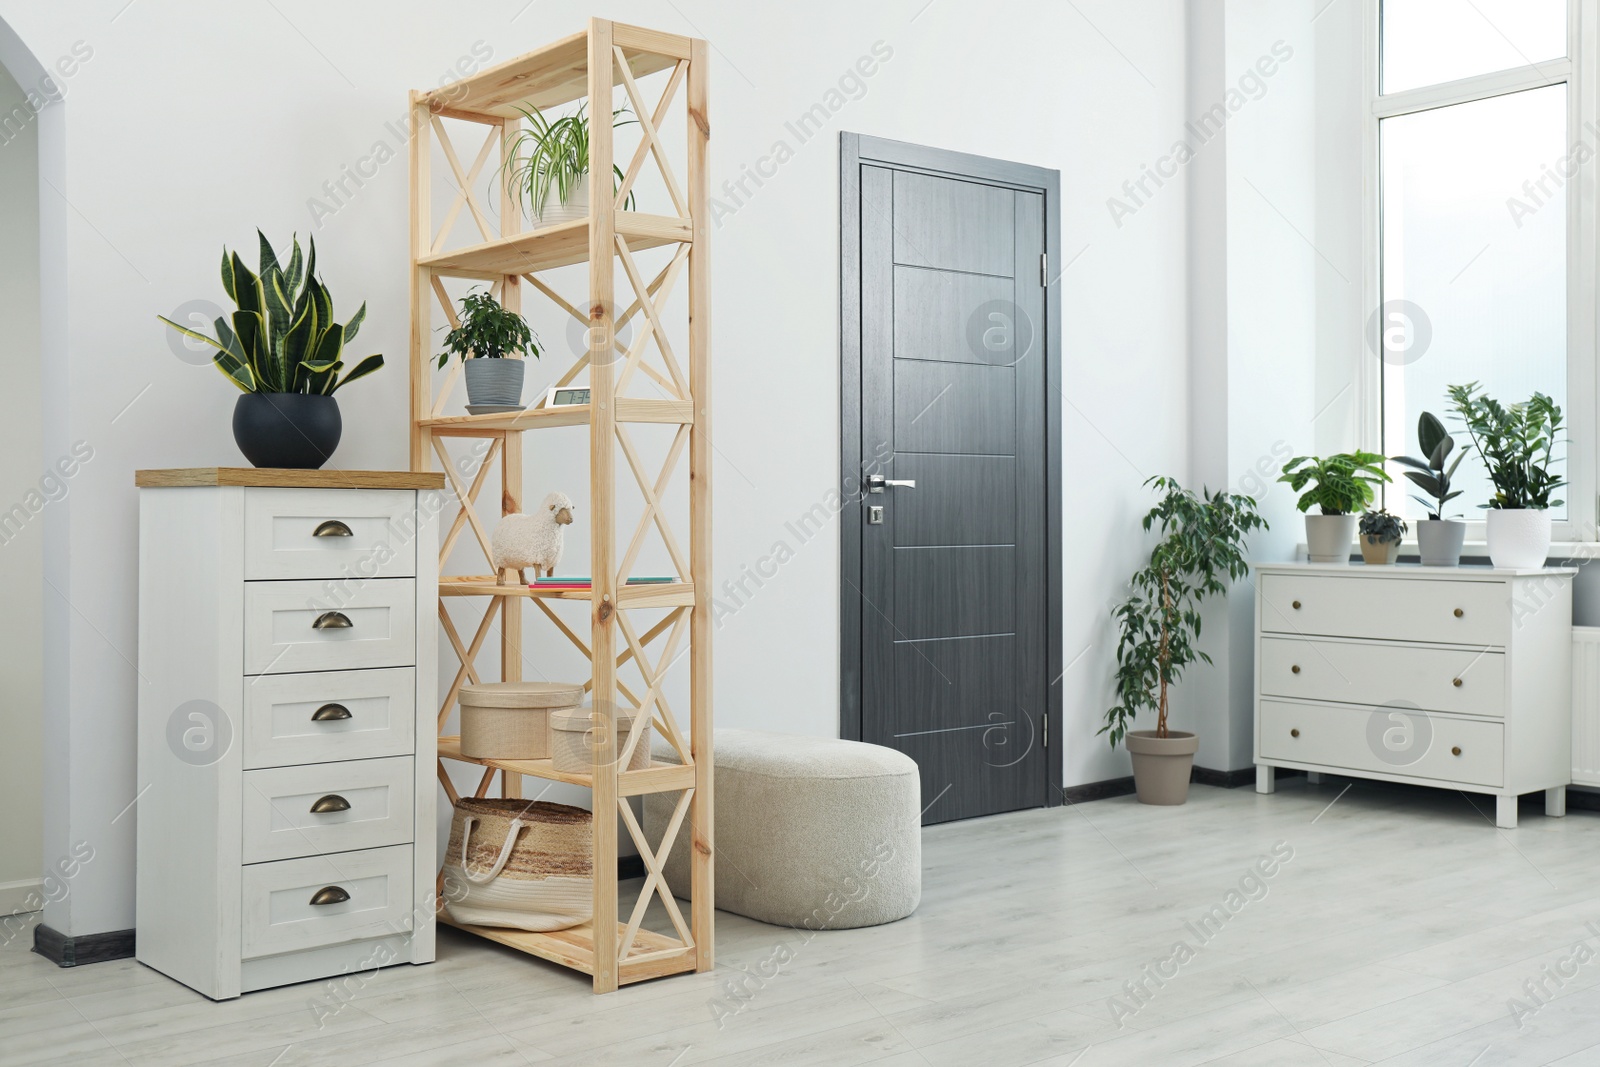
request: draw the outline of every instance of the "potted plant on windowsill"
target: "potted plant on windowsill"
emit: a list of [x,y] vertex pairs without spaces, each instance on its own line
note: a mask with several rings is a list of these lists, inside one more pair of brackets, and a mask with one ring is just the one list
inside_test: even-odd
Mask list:
[[1451,488],[1454,474],[1467,454],[1464,450],[1445,466],[1456,444],[1440,420],[1432,413],[1422,412],[1418,425],[1418,439],[1423,459],[1404,456],[1390,457],[1391,461],[1414,469],[1403,472],[1427,497],[1413,495],[1413,499],[1428,509],[1428,518],[1417,522],[1417,538],[1421,565],[1458,567],[1467,527],[1464,522],[1445,518],[1444,513],[1447,503],[1463,494],[1461,490]]
[[[585,103],[572,114],[551,120],[538,110],[519,109],[528,123],[528,129],[518,128],[504,167],[509,188],[526,199],[530,216],[539,227],[575,221],[589,217],[590,126]],[[634,122],[625,106],[613,112],[613,129]],[[614,189],[620,186],[625,174],[614,163]],[[635,199],[630,189],[623,208],[631,211]]]
[[524,353],[538,359],[540,352],[537,339],[522,316],[506,309],[486,292],[473,291],[467,294],[460,303],[459,324],[445,337],[444,350],[438,357],[438,367],[443,368],[453,354],[463,360],[470,413],[520,410],[525,370]]
[[[1206,598],[1226,592],[1225,580],[1243,578],[1248,572],[1243,542],[1249,530],[1268,527],[1251,497],[1226,492],[1194,494],[1169,477],[1156,477],[1146,481],[1164,496],[1142,521],[1146,532],[1159,525],[1161,539],[1152,551],[1149,563],[1132,576],[1133,593],[1113,613],[1120,629],[1115,684],[1117,704],[1109,709],[1100,734],[1108,734],[1111,745],[1123,742],[1131,755],[1138,799],[1145,804],[1180,805],[1185,801],[1198,740],[1195,733],[1168,729],[1169,688],[1196,659],[1210,665],[1212,658],[1196,647],[1201,628],[1200,605]],[[1130,731],[1129,727],[1139,711],[1156,713],[1155,729]]]
[[1395,563],[1407,527],[1404,521],[1384,510],[1363,513],[1359,521],[1360,544],[1364,562],[1369,565],[1389,565]]
[[[1308,555],[1312,563],[1348,563],[1359,514],[1375,500],[1375,486],[1392,480],[1380,467],[1384,457],[1371,453],[1359,451],[1323,458],[1298,456],[1284,465],[1278,481],[1288,483],[1292,490],[1303,493],[1296,504],[1305,515]],[[1308,514],[1313,504],[1318,507],[1320,515]]]
[[1447,387],[1455,415],[1461,420],[1486,467],[1496,491],[1487,504],[1487,542],[1491,560],[1495,567],[1518,569],[1542,567],[1546,561],[1551,540],[1551,518],[1548,508],[1562,506],[1564,501],[1551,498],[1552,492],[1567,483],[1549,469],[1556,461],[1552,453],[1562,425],[1563,411],[1549,396],[1536,391],[1529,400],[1507,406],[1480,392],[1479,382]]
[[343,327],[334,320],[332,297],[317,276],[314,238],[304,259],[296,238],[287,267],[281,266],[269,241],[259,232],[259,274],[252,273],[237,254],[223,250],[221,273],[224,290],[237,307],[230,319],[219,316],[214,322],[215,338],[158,315],[168,326],[217,350],[212,362],[242,393],[235,406],[232,423],[236,444],[255,467],[318,469],[330,458],[342,435],[342,421],[334,393],[347,384],[383,367],[382,355],[367,356],[341,379],[344,346],[355,338],[366,311],[365,302]]

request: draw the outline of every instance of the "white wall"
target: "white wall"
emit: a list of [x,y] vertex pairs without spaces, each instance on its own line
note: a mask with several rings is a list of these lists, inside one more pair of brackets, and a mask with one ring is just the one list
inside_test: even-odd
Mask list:
[[7,739],[0,753],[0,847],[0,916],[16,910],[38,910],[41,873],[43,585],[41,578],[45,529],[39,515],[59,483],[44,473],[40,403],[38,130],[23,89],[0,67],[0,373],[7,385],[0,395],[0,589],[5,590],[5,608],[0,619],[0,734]]
[[[756,559],[837,481],[836,131],[846,129],[1060,168],[1063,178],[1065,421],[1067,782],[1124,775],[1127,759],[1093,735],[1108,699],[1113,637],[1107,613],[1142,554],[1133,526],[1148,504],[1143,478],[1187,469],[1185,194],[1170,183],[1117,227],[1105,204],[1180,132],[1185,116],[1185,21],[1179,0],[1132,5],[1108,0],[1030,4],[1001,18],[975,0],[865,5],[836,0],[802,6],[619,0],[604,15],[712,39],[713,185],[738,176],[880,39],[894,50],[865,91],[713,233],[717,573],[721,581]],[[72,382],[58,430],[92,443],[96,458],[74,478],[68,535],[71,677],[55,710],[70,722],[70,773],[50,780],[66,813],[46,852],[86,839],[97,852],[47,921],[71,935],[132,925],[132,819],[113,820],[138,793],[132,757],[135,637],[134,468],[235,462],[227,419],[234,395],[215,373],[175,356],[154,317],[196,297],[222,301],[214,267],[220,245],[249,247],[256,225],[276,236],[313,225],[306,201],[385,136],[411,87],[428,87],[481,40],[498,60],[580,27],[590,8],[568,0],[461,5],[287,1],[229,8],[225,19],[199,0],[47,5],[0,0],[0,14],[46,65],[84,40],[94,52],[66,85],[67,356]],[[717,634],[716,700],[719,723],[828,735],[837,729],[836,539],[831,532],[812,541]],[[397,467],[406,464],[406,170],[390,162],[317,231],[324,273],[346,314],[362,296],[370,303],[363,339],[396,365],[341,397],[346,429],[338,466]],[[563,479],[559,454],[529,447],[529,465],[554,487]],[[530,639],[530,659],[554,655]]]

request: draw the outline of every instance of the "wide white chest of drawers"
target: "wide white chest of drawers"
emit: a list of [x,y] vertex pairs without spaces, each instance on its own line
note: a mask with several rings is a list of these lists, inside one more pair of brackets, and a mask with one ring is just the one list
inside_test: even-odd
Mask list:
[[1272,793],[1278,767],[1454,789],[1496,796],[1496,825],[1516,827],[1518,795],[1543,790],[1547,814],[1562,816],[1571,772],[1571,568],[1512,571],[1470,566],[1457,567],[1272,564],[1256,566],[1255,757],[1258,793]]
[[276,985],[368,972],[387,963],[429,963],[434,957],[436,627],[433,623],[439,475],[342,471],[207,470],[141,471],[136,950],[138,960],[217,1000]]

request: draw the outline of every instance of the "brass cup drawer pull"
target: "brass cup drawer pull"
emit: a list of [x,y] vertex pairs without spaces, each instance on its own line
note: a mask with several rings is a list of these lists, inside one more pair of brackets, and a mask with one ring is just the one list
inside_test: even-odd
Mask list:
[[338,703],[327,703],[318,708],[311,716],[311,721],[323,722],[352,719],[352,714],[346,706]]
[[341,812],[350,810],[352,804],[345,798],[337,794],[331,794],[323,796],[313,803],[309,809],[310,813],[321,814]]
[[326,520],[318,525],[313,532],[312,537],[354,537],[353,532],[349,526],[340,520]]
[[337,611],[328,611],[319,615],[312,624],[313,629],[321,630],[326,629],[341,629],[353,627],[353,622],[344,613]]
[[350,894],[340,886],[325,886],[314,893],[309,902],[313,906],[324,906],[346,902],[351,899]]

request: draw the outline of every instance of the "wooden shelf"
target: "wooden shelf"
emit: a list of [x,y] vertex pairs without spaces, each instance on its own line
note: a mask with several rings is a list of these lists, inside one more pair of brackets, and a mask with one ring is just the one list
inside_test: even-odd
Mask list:
[[[437,915],[440,922],[518,950],[588,974],[594,974],[593,928],[591,923],[556,931],[535,932],[504,928],[467,925],[453,921],[445,910]],[[695,949],[677,940],[641,928],[637,933],[631,951],[618,965],[617,982],[621,985],[696,970]],[[626,926],[618,923],[618,940],[625,935]]]
[[[436,114],[479,122],[519,117],[518,107],[544,109],[584,99],[588,93],[587,55],[589,34],[582,31],[422,95],[421,99]],[[679,59],[689,59],[690,38],[617,23],[612,23],[613,40],[628,53],[628,68],[635,79],[672,67]],[[624,84],[620,70],[613,75],[613,86]]]
[[[591,420],[591,405],[570,405],[544,408],[528,408],[521,411],[480,415],[448,416],[418,420],[418,425],[430,428],[436,436],[496,436],[506,432],[568,426],[587,426]],[[627,423],[656,423],[685,425],[694,423],[693,403],[688,401],[623,397],[615,399],[616,421]]]
[[[585,262],[589,259],[590,219],[545,226],[512,236],[499,238],[420,258],[418,263],[441,275],[480,278],[527,274]],[[625,238],[631,252],[673,244],[693,242],[692,222],[686,219],[619,210],[615,215],[615,232]]]
[[[439,592],[440,597],[464,597],[483,596],[583,601],[592,601],[592,590],[578,589],[536,590],[521,584],[498,584],[491,578],[458,581],[440,581]],[[694,583],[679,581],[670,583],[654,583],[623,586],[616,591],[617,602],[624,608],[694,606]]]
[[[438,738],[438,753],[440,757],[587,788],[592,785],[591,774],[556,770],[549,759],[535,760],[501,760],[466,757],[461,753],[459,735],[449,735]],[[653,763],[649,768],[617,772],[618,793],[621,797],[675,791],[695,787],[694,767],[669,763]]]

